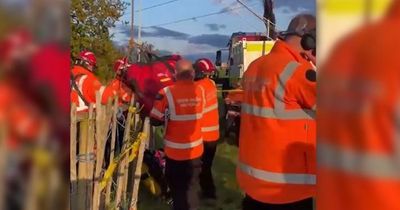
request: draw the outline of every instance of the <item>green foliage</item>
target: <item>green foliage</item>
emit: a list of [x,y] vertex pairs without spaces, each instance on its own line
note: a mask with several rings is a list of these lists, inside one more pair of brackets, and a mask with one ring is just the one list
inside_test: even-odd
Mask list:
[[72,58],[76,58],[80,51],[85,50],[89,50],[94,52],[98,61],[96,73],[103,81],[109,80],[113,76],[112,67],[115,60],[122,57],[122,53],[115,47],[111,39],[113,34],[110,34],[109,28],[115,27],[116,22],[123,16],[124,12],[128,5],[127,3],[122,0],[72,0],[71,3],[70,17],[71,31],[71,54]]

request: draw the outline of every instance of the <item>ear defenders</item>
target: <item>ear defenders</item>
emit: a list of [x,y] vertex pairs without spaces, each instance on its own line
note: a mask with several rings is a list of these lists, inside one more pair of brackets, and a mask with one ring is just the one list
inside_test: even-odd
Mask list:
[[304,50],[312,50],[313,55],[315,56],[316,54],[316,29],[314,29],[309,32],[304,34],[302,37],[301,41],[301,45]]

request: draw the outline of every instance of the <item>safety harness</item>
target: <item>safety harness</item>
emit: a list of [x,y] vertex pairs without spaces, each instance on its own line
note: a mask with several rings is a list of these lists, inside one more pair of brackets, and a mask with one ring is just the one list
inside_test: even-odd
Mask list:
[[82,100],[85,104],[87,106],[89,106],[89,103],[84,96],[79,88],[76,83],[76,79],[80,77],[81,76],[86,75],[84,74],[79,74],[75,76],[74,76],[71,71],[70,76],[71,84],[73,89],[75,89],[78,94],[78,95]]

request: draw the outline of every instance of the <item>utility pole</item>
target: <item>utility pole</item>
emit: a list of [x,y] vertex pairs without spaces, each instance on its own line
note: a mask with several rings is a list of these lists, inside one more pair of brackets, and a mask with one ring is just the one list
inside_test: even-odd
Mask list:
[[138,19],[139,19],[138,22],[138,42],[141,43],[141,37],[142,21],[142,0],[138,0],[139,2]]
[[133,43],[134,39],[134,0],[131,0],[131,40]]
[[267,27],[267,35],[269,39],[270,37],[270,33],[269,35],[270,27],[271,26],[275,26],[275,24],[268,19],[266,19],[266,18],[259,15],[245,4],[240,0],[235,0],[240,4],[246,9],[250,12],[256,17],[262,21]]
[[[134,0],[131,0],[131,35],[129,43],[129,55],[132,56],[131,54],[136,54],[136,51],[134,49],[135,45],[134,40]],[[133,55],[134,59],[135,57],[134,61],[136,61],[136,60],[135,56],[136,57],[137,56]]]
[[[138,0],[139,2],[138,8],[139,6],[138,17],[138,44],[142,45],[141,44],[141,37],[142,21],[142,0]],[[138,59],[140,62],[141,58],[141,51],[140,49],[138,56]]]

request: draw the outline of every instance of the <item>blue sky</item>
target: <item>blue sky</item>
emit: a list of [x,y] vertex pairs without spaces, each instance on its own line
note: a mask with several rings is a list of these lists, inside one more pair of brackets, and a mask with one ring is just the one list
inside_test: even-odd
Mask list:
[[[227,43],[231,34],[238,31],[247,32],[265,32],[265,25],[258,19],[234,0],[176,0],[166,5],[143,11],[140,19],[137,12],[135,15],[135,26],[141,18],[143,28],[142,31],[142,41],[146,41],[153,44],[156,48],[161,50],[180,54],[191,58],[206,57],[214,58],[215,51],[224,47]],[[315,0],[275,0],[275,13],[279,30],[284,30],[287,26],[291,18],[297,14],[306,12],[315,14]],[[130,24],[126,25],[119,23],[112,31],[114,34],[114,41],[120,45],[127,43],[130,28]],[[226,10],[230,11],[225,13],[168,25],[159,25],[179,20]],[[259,14],[262,15],[262,0],[241,0]],[[151,6],[170,1],[172,0],[142,0],[142,8],[146,8]],[[123,21],[130,21],[131,16],[130,5],[122,18]],[[138,8],[140,0],[135,0],[135,7]],[[137,39],[137,32],[135,35]]]

